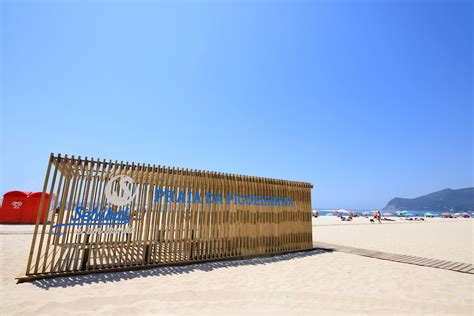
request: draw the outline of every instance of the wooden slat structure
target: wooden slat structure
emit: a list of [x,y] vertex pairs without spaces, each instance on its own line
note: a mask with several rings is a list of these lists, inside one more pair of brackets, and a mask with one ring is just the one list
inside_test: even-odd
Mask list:
[[463,263],[423,257],[404,255],[397,254],[352,247],[333,244],[319,242],[315,242],[314,247],[322,248],[322,249],[341,252],[351,254],[372,258],[390,261],[427,267],[441,269],[470,274],[474,274],[474,266],[469,263]]
[[[186,169],[94,159],[86,159],[51,154],[46,174],[40,208],[43,208],[45,192],[50,194],[47,207],[53,214],[49,223],[40,224],[38,218],[33,237],[25,275],[18,278],[19,282],[58,276],[110,271],[137,269],[166,265],[185,264],[213,260],[234,259],[312,249],[311,200],[311,184],[307,183]],[[128,205],[112,205],[108,199],[107,191],[112,187],[116,192],[125,193],[120,182],[107,185],[111,177],[126,176],[134,180],[129,186],[131,199]],[[113,217],[91,215],[95,211],[110,210],[115,214],[129,214],[127,222]],[[215,200],[207,200],[208,194]]]

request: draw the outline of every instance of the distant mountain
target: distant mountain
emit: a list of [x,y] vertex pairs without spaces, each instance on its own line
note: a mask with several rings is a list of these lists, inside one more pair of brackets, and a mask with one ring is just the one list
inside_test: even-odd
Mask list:
[[467,211],[474,211],[474,187],[466,188],[454,190],[450,189],[446,189],[412,199],[402,198],[395,198],[388,202],[383,211],[399,211],[403,210],[416,211],[450,211],[454,212]]

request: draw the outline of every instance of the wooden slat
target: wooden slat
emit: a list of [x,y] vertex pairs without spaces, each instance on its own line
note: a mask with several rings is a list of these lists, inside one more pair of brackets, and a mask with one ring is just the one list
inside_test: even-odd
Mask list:
[[466,273],[474,274],[473,264],[448,261],[430,258],[402,255],[378,251],[332,244],[318,242],[314,242],[313,247],[323,248],[346,253],[358,255],[373,258],[391,261],[428,267]]
[[[307,183],[244,176],[238,175],[115,161],[50,155],[43,191],[50,194],[48,201],[42,196],[40,209],[44,204],[51,217],[50,223],[41,223],[38,215],[27,264],[26,276],[67,275],[68,273],[101,271],[126,267],[220,259],[276,253],[284,251],[310,249],[312,240],[311,213],[311,185]],[[71,221],[76,215],[76,208],[81,205],[90,212],[96,207],[99,211],[112,207],[113,212],[123,212],[126,206],[111,206],[107,201],[105,192],[108,181],[116,175],[128,175],[134,182],[131,188],[135,195],[130,204],[130,221],[126,226],[131,233],[106,231],[125,227],[117,224],[106,225],[96,222],[79,226]],[[166,201],[166,195],[161,199],[155,199],[156,190],[173,190],[177,199],[180,191],[185,193],[186,202]],[[269,202],[273,196],[292,197],[295,206],[273,205]],[[222,194],[222,203],[206,203],[206,192],[212,192],[215,200],[218,194]],[[198,191],[202,197],[201,205],[188,199],[188,194],[193,198]],[[113,189],[119,189],[119,184],[114,182]],[[464,265],[455,268],[467,269]],[[55,236],[51,232],[62,233]],[[85,233],[78,230],[91,230]],[[253,205],[256,199],[259,205]],[[56,225],[67,225],[53,228]],[[232,201],[226,202],[230,196]]]

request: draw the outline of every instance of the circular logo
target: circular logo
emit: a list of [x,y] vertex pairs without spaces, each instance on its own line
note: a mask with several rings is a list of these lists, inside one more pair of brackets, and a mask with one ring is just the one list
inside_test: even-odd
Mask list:
[[12,205],[14,209],[19,209],[22,205],[23,203],[19,201],[14,201],[10,204]]
[[105,189],[105,193],[107,201],[112,204],[118,206],[124,206],[128,204],[132,201],[137,192],[131,193],[131,189],[134,182],[132,178],[128,176],[124,175],[118,175],[111,178],[106,185]]

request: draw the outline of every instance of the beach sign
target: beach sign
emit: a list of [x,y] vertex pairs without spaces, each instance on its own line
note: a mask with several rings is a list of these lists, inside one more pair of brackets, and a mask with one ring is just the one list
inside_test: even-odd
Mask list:
[[[25,274],[17,278],[19,282],[61,276],[148,268],[171,265],[272,255],[312,249],[311,200],[312,185],[308,183],[161,166],[56,155],[51,154],[48,165],[39,209],[47,208],[49,221],[41,222],[38,215],[33,236]],[[54,199],[45,198],[48,194]]]

